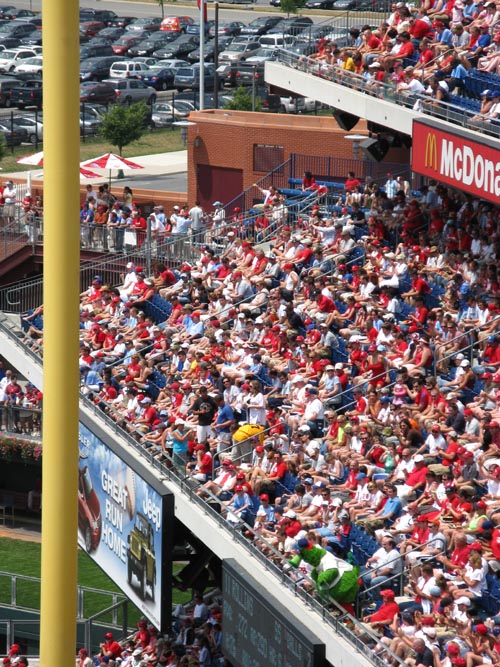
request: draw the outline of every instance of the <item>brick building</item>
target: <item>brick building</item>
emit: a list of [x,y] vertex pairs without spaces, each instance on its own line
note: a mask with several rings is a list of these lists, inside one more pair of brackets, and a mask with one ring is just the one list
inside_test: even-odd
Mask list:
[[[340,128],[331,116],[306,116],[218,110],[191,113],[189,120],[195,124],[188,128],[188,186],[189,200],[199,199],[202,205],[209,209],[216,198],[226,203],[234,199],[243,191],[262,178],[270,171],[286,161],[294,154],[344,158],[350,160],[357,175],[362,176],[362,162],[353,160],[353,142],[345,140],[346,131]],[[387,160],[408,164],[408,151],[393,148],[387,156]],[[365,121],[359,121],[354,133],[368,135]],[[345,173],[334,176],[345,177]]]

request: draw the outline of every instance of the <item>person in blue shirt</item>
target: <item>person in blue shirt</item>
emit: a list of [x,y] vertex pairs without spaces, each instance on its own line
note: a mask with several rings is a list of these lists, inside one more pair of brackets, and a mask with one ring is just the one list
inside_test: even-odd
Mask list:
[[225,403],[223,395],[217,395],[214,399],[218,408],[213,426],[217,437],[217,450],[220,455],[225,449],[229,448],[231,441],[231,428],[235,422],[235,419],[233,411],[229,404]]
[[245,521],[249,518],[250,510],[252,502],[250,496],[244,491],[244,487],[240,484],[235,486],[235,493],[232,500],[227,506],[228,513],[226,519],[230,523],[238,524],[240,520]]
[[434,46],[446,47],[452,48],[452,41],[453,35],[450,29],[446,28],[445,24],[440,21],[434,21],[431,26],[435,29],[435,33],[433,41],[431,45]]

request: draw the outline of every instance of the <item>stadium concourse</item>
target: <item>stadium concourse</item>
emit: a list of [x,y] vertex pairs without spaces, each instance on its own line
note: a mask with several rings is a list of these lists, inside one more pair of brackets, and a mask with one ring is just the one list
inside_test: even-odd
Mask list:
[[[152,277],[130,261],[120,285],[104,285],[98,274],[81,296],[81,391],[169,468],[188,478],[200,497],[219,502],[222,515],[301,586],[311,589],[311,566],[304,560],[296,570],[288,565],[300,546],[320,545],[359,567],[361,586],[353,617],[345,617],[373,654],[417,664],[469,665],[500,660],[496,642],[500,592],[496,578],[500,567],[500,481],[499,212],[491,205],[433,182],[413,194],[404,180],[362,184],[351,173],[336,206],[324,205],[324,192],[307,173],[300,189],[305,203],[299,216],[289,213],[279,192],[263,191],[264,206],[251,212],[225,211],[216,203],[216,227],[184,238],[198,253],[198,260],[171,270],[158,256]],[[22,317],[27,343],[43,354],[43,306]],[[265,249],[256,242],[259,220],[271,238]]]

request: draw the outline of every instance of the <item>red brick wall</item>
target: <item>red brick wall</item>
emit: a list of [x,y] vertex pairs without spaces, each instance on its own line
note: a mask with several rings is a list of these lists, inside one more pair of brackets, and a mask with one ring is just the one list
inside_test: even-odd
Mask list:
[[[308,155],[329,156],[352,159],[352,142],[344,139],[346,132],[339,128],[332,117],[292,115],[216,110],[191,113],[189,120],[197,124],[188,128],[188,190],[190,202],[196,197],[197,187],[197,164],[208,164],[224,167],[239,168],[243,170],[243,184],[244,190],[265,175],[261,172],[253,172],[253,144],[279,145],[284,147],[284,160],[288,159],[292,153]],[[388,155],[387,160],[409,163],[409,152],[403,150],[393,151]],[[366,124],[362,119],[353,132],[367,135]]]

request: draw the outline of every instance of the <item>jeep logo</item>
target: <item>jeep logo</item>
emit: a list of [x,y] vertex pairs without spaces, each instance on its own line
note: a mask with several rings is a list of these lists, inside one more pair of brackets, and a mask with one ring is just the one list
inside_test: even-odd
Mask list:
[[156,532],[160,531],[161,525],[161,507],[155,504],[151,499],[148,492],[146,490],[146,496],[143,501],[143,512],[146,517],[152,522],[155,527]]

